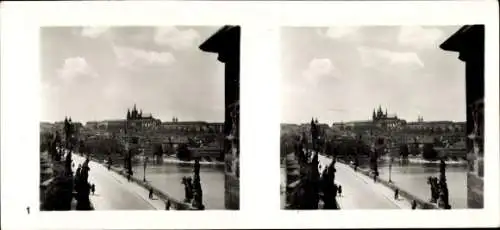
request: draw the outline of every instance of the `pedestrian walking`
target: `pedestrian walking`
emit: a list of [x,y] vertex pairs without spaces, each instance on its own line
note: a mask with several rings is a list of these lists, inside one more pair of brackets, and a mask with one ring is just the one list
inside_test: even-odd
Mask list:
[[341,198],[342,196],[342,186],[340,185],[338,185],[338,193]]
[[396,188],[395,190],[394,199],[397,200],[398,200],[399,194],[399,189]]
[[149,199],[153,199],[153,189],[151,186],[149,189]]
[[412,205],[413,206],[411,206],[413,210],[415,210],[417,206],[417,204],[416,200],[413,200]]
[[91,187],[92,195],[94,195],[95,191],[95,184],[92,184]]
[[333,197],[336,197],[338,193],[338,187],[335,183],[334,185],[333,192],[333,194],[334,192]]
[[165,210],[170,210],[170,206],[171,206],[170,200],[167,200]]

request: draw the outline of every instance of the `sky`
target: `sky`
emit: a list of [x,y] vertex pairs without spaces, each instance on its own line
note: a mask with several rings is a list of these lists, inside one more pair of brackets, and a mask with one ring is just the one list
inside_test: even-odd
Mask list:
[[281,87],[281,111],[282,123],[302,123],[309,122],[313,116],[323,123],[354,121],[371,119],[373,109],[382,106],[383,110],[409,121],[416,121],[420,114],[427,121],[445,120],[458,121],[466,121],[465,86],[465,64],[458,59],[458,53],[441,50],[438,46],[462,26],[366,26],[360,27],[350,26],[348,27],[289,27],[281,29],[281,62],[282,66]]
[[197,47],[220,28],[218,27],[47,27],[41,29],[41,97],[42,103],[41,120],[51,122],[63,120],[65,116],[71,116],[73,121],[83,122],[110,119],[124,119],[128,108],[132,108],[134,104],[145,113],[149,113],[163,121],[170,121],[174,115],[181,121],[224,121],[224,65],[217,61],[217,55],[203,52]]

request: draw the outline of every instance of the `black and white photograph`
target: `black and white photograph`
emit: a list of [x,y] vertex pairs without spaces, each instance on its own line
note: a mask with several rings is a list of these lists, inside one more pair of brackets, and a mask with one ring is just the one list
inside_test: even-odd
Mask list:
[[1,229],[229,229],[444,228],[448,227],[471,228],[498,227],[500,181],[499,38],[498,5],[491,1],[300,1],[189,1],[70,1],[2,2],[0,9],[0,113]]
[[281,110],[281,132],[280,136],[281,168],[281,209],[462,209],[483,207],[483,167],[484,32],[484,25],[416,26],[396,26],[282,27],[281,32],[282,49]]
[[40,132],[40,211],[81,210],[210,210],[239,209],[239,70],[240,26],[190,26],[130,27],[40,27],[41,105]]

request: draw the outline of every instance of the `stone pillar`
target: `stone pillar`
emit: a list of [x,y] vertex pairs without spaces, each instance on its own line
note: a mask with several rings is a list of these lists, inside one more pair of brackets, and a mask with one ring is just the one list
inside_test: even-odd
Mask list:
[[466,75],[466,95],[467,115],[466,134],[468,137],[467,144],[467,148],[469,164],[469,171],[467,177],[468,201],[468,208],[483,208],[483,164],[484,112],[484,107],[483,103],[484,95],[484,25],[468,25],[461,28],[441,45],[440,48],[446,51],[459,52],[459,59],[465,63]]
[[225,162],[225,203],[226,209],[239,210],[239,83],[240,61],[240,44],[241,28],[238,26],[224,26],[198,47],[205,52],[217,53],[219,61],[225,64],[225,115],[224,128],[223,132],[225,137],[223,155]]

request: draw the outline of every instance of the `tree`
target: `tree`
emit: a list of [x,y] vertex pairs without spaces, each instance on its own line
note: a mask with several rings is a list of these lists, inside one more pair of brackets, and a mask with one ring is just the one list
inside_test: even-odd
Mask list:
[[161,157],[163,154],[163,149],[161,144],[154,144],[153,147],[153,156],[156,156]]
[[86,147],[86,145],[84,141],[83,140],[79,140],[79,145],[78,143],[79,148],[79,152],[84,153],[88,151]]
[[434,149],[434,145],[430,143],[425,143],[423,149],[423,153],[422,157],[427,160],[436,160],[438,155],[436,150]]
[[182,143],[181,145],[180,143],[176,150],[176,152],[177,158],[183,161],[187,161],[191,160],[191,153],[189,149],[188,148],[187,144]]
[[410,152],[407,144],[401,144],[400,147],[400,156],[404,158],[407,158],[409,156]]

